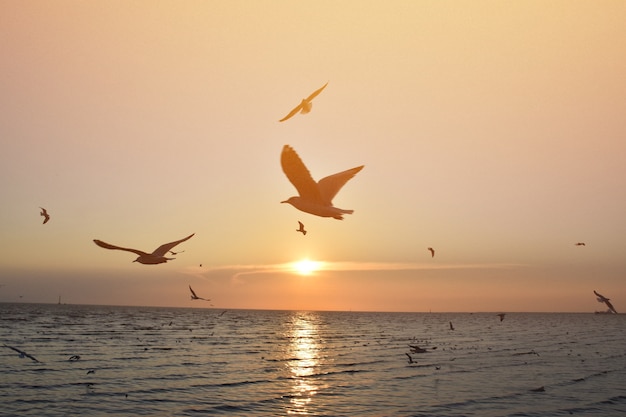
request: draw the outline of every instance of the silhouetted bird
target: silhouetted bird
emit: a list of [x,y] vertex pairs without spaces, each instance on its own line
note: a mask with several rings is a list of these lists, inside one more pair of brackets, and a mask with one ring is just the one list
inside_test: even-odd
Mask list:
[[435,253],[435,250],[431,247],[426,248],[431,252],[431,257],[434,257]]
[[4,344],[3,346],[7,348],[11,349],[19,353],[19,357],[22,358],[28,358],[34,361],[34,362],[41,363],[40,361],[33,356],[17,348]]
[[286,116],[279,120],[281,122],[286,121],[297,113],[306,114],[310,112],[312,108],[312,101],[315,97],[321,93],[324,88],[328,85],[328,81],[324,86],[313,92],[310,96],[305,99],[302,99],[301,103],[290,111]]
[[608,307],[610,312],[617,314],[617,312],[610,301],[610,299],[605,297],[594,290],[594,293],[597,297],[597,301],[603,303]]
[[299,227],[300,228],[295,230],[298,232],[300,232],[304,235],[306,235],[307,231],[304,228],[304,226],[302,222],[298,221]]
[[121,250],[136,253],[134,254],[140,255],[132,262],[138,262],[144,264],[156,264],[165,263],[169,260],[172,260],[176,258],[166,258],[164,255],[168,253],[175,246],[191,238],[195,234],[192,234],[187,237],[179,240],[161,245],[151,253],[147,253],[140,250],[116,246],[96,239],[94,239],[94,243],[102,248],[116,250]]
[[40,207],[41,210],[40,215],[44,217],[43,223],[41,224],[46,224],[50,219],[50,217],[45,208]]
[[299,210],[315,215],[323,217],[331,217],[341,220],[343,219],[343,214],[351,214],[354,210],[346,210],[334,207],[332,203],[332,200],[338,192],[345,184],[349,180],[365,166],[360,166],[328,176],[316,182],[312,178],[310,173],[294,149],[288,145],[284,145],[281,155],[281,165],[283,170],[287,177],[297,190],[300,195],[291,197],[280,203],[289,203]]
[[191,287],[189,284],[189,289],[191,293],[191,300],[201,300],[210,301],[210,299],[206,299],[201,297],[198,297],[195,292]]
[[500,321],[503,321],[505,317],[506,314],[504,313],[500,313],[496,315],[500,318]]
[[574,245],[577,246],[586,246],[584,242],[578,242]]

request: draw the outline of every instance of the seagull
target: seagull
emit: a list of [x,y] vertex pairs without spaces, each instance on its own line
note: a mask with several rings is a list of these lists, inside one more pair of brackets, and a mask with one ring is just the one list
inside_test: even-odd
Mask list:
[[610,299],[605,297],[594,290],[593,292],[597,297],[597,301],[603,303],[605,303],[609,310],[610,311],[616,314],[617,314],[617,312],[610,301]]
[[413,358],[412,357],[410,354],[405,352],[405,354],[408,358],[409,364],[413,364],[414,362]]
[[210,299],[207,299],[200,297],[199,298],[189,284],[189,289],[191,293],[191,300],[201,300],[210,301]]
[[94,239],[94,243],[99,246],[106,249],[130,251],[140,256],[132,262],[138,262],[144,264],[156,264],[165,263],[169,260],[172,260],[176,258],[166,258],[164,255],[174,247],[179,244],[191,238],[194,234],[189,235],[189,236],[174,242],[164,244],[160,246],[151,253],[147,253],[140,250],[121,247],[109,244],[100,240]]
[[586,246],[584,242],[578,242],[574,244],[576,245],[574,246]]
[[72,362],[80,360],[80,356],[78,355],[73,355],[69,357],[70,358],[67,360]]
[[435,251],[432,247],[428,247],[427,250],[431,252],[431,257],[434,257],[435,253]]
[[11,349],[19,353],[20,354],[19,357],[22,358],[26,357],[38,363],[42,363],[40,361],[33,356],[17,348],[4,344],[3,346],[7,348]]
[[44,217],[44,220],[42,224],[46,224],[50,219],[50,217],[45,208],[40,207],[41,210],[40,215]]
[[343,220],[343,214],[352,214],[354,210],[345,210],[332,206],[332,200],[341,188],[365,166],[363,165],[325,177],[317,182],[314,181],[310,173],[298,155],[292,147],[288,145],[284,145],[281,155],[281,165],[284,173],[297,190],[300,196],[293,196],[280,203],[288,203],[292,205],[297,209],[311,214],[323,217],[332,217],[339,220]]
[[279,120],[280,123],[289,119],[297,113],[306,114],[310,112],[312,107],[312,101],[315,97],[321,93],[324,88],[328,85],[328,81],[324,86],[315,91],[305,99],[302,99],[301,103],[290,111],[286,116]]
[[298,221],[299,227],[300,228],[295,230],[298,232],[300,232],[304,235],[306,235],[307,231],[304,228],[304,226],[302,222]]
[[449,323],[450,330],[455,330],[453,325],[451,321]]
[[505,317],[506,314],[504,313],[500,313],[496,315],[500,318],[500,321],[503,321]]

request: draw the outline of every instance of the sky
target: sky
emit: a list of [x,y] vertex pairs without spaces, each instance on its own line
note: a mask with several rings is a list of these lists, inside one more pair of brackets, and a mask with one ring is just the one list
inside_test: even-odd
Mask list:
[[[606,309],[594,299],[593,289],[610,298],[618,312],[626,306],[626,3],[622,1],[314,1],[67,1],[1,0],[0,5],[0,193],[0,302],[64,303],[219,308],[443,312],[590,312]],[[334,197],[334,206],[355,211],[341,220],[312,216],[280,202],[298,193],[280,169],[280,152],[287,143],[296,150],[316,180],[353,167],[366,166]],[[161,265],[134,264],[135,254],[99,248],[92,239],[147,251],[194,233],[194,237],[178,246],[176,259]],[[277,122],[305,97],[328,82],[308,114]],[[296,268],[305,259],[315,263],[309,274]],[[190,299],[188,285],[211,302]],[[39,207],[46,207],[52,219],[43,226]],[[300,220],[309,233],[297,233]]]

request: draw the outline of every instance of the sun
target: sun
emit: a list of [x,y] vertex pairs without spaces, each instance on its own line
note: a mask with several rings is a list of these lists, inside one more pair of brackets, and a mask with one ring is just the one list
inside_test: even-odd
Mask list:
[[301,275],[310,275],[320,269],[322,265],[322,262],[312,261],[308,259],[302,259],[304,260],[297,261],[293,263],[293,268],[295,272]]

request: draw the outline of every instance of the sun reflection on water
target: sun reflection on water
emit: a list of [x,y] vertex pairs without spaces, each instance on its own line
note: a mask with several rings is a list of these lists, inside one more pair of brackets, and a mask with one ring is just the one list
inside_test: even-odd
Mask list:
[[310,407],[314,397],[320,387],[312,376],[316,375],[319,364],[319,355],[320,347],[318,343],[319,338],[315,315],[312,313],[297,313],[291,322],[289,353],[292,360],[289,361],[289,367],[292,377],[292,391],[290,399],[293,408],[287,411],[290,415],[311,415]]

